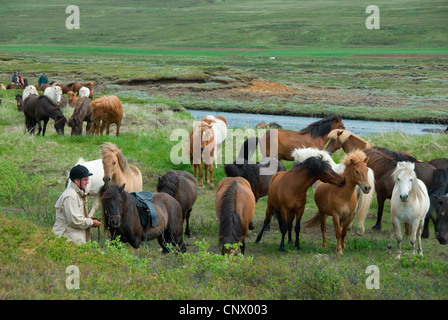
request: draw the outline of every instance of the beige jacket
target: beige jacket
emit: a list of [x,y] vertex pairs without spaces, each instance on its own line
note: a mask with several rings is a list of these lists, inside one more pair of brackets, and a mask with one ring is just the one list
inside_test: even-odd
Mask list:
[[70,241],[77,243],[84,243],[90,240],[90,229],[93,224],[93,220],[88,216],[87,203],[87,196],[73,181],[69,180],[69,183],[66,188],[57,201],[55,205],[56,209],[56,221],[53,227],[53,232],[58,236],[64,236]]

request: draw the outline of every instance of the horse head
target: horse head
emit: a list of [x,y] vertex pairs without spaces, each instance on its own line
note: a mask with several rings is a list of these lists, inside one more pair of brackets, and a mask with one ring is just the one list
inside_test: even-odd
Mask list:
[[402,161],[397,163],[396,170],[392,173],[392,177],[398,190],[401,201],[405,202],[407,201],[412,190],[417,180],[414,169],[416,164],[409,162]]
[[115,185],[104,186],[102,189],[101,195],[103,206],[103,211],[107,227],[110,227],[116,229],[120,227],[122,222],[122,209],[123,199],[121,195],[125,187],[125,183],[121,186]]

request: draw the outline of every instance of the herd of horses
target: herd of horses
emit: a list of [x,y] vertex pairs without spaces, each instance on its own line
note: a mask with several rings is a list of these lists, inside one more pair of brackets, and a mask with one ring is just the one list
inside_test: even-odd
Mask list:
[[[442,244],[448,243],[448,159],[441,158],[426,162],[420,161],[408,153],[389,150],[372,144],[347,130],[339,117],[328,117],[313,123],[299,131],[270,129],[255,144],[245,141],[236,160],[223,166],[226,176],[217,185],[215,197],[215,213],[219,221],[219,242],[223,253],[245,252],[245,238],[249,230],[254,230],[253,218],[256,204],[261,197],[268,196],[264,222],[255,242],[260,241],[269,227],[273,216],[277,217],[281,234],[280,251],[285,251],[285,238],[288,233],[288,242],[292,243],[292,228],[295,219],[295,248],[300,249],[299,237],[301,228],[321,227],[323,245],[326,246],[326,220],[328,216],[332,217],[337,244],[337,253],[343,253],[347,232],[356,216],[359,228],[358,234],[364,234],[364,220],[376,193],[378,204],[377,222],[372,229],[380,231],[385,199],[391,199],[392,232],[388,249],[392,247],[393,238],[398,242],[398,258],[401,254],[402,231],[401,226],[405,224],[410,235],[413,253],[417,242],[418,253],[423,254],[420,238],[429,236],[429,220],[433,221],[437,240]],[[140,223],[138,210],[129,193],[142,191],[142,174],[136,167],[128,163],[121,150],[111,142],[103,144],[100,151],[101,159],[88,162],[79,160],[93,173],[89,193],[96,197],[95,204],[102,203],[104,226],[113,240],[120,235],[121,241],[130,243],[136,249],[143,241],[157,238],[164,252],[175,249],[185,253],[183,226],[185,220],[187,237],[191,235],[190,216],[200,188],[204,188],[202,166],[206,166],[206,181],[213,189],[213,167],[216,163],[216,156],[226,136],[227,122],[223,117],[208,116],[196,123],[190,135],[189,152],[194,174],[186,171],[171,170],[160,178],[152,201],[158,215],[158,225],[145,227]],[[309,187],[313,187],[317,212],[302,223],[302,217],[307,201]],[[263,157],[258,163],[251,162],[250,155],[254,152],[253,146],[259,144]],[[330,154],[342,148],[346,154],[340,163],[335,163]],[[270,175],[261,174],[261,169],[267,165],[273,166],[278,170]],[[295,161],[292,168],[287,171],[281,160]]]
[[[86,130],[87,134],[102,135],[105,128],[108,135],[112,124],[116,124],[116,135],[119,136],[123,115],[122,103],[116,95],[102,96],[93,101],[94,83],[90,81],[86,83],[71,83],[67,85],[59,83],[55,83],[46,87],[43,95],[39,95],[37,86],[30,85],[25,87],[23,93],[16,95],[17,106],[19,112],[23,112],[25,116],[25,132],[39,135],[42,131],[42,136],[45,136],[47,124],[50,118],[54,120],[54,127],[57,133],[63,135],[66,123],[71,129],[71,135],[82,135],[83,125],[86,122]],[[74,108],[72,116],[68,119],[63,115],[62,109],[66,104],[67,98],[63,94],[68,94],[68,104]],[[41,123],[43,120],[43,128]],[[38,130],[36,134],[36,126]]]

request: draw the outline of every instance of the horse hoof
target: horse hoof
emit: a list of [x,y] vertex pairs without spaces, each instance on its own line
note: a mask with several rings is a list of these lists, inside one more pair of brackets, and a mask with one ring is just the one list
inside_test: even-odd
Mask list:
[[374,225],[372,228],[372,230],[376,231],[380,231],[381,229],[381,225]]
[[214,186],[212,185],[210,185],[209,188],[210,190],[214,190]]

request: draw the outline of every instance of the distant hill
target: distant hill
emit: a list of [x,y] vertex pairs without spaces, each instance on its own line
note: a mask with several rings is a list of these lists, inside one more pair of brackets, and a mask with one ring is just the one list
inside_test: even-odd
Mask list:
[[[208,0],[92,1],[82,0],[74,1],[80,11],[80,29],[66,29],[66,21],[70,14],[66,13],[68,2],[59,0],[37,2],[28,0],[17,2],[12,1],[0,3],[0,44],[44,44],[143,47],[210,47],[279,49],[284,48],[423,48],[448,48],[448,2],[444,0],[423,1],[419,0],[370,1],[340,0],[335,1],[323,0],[304,1],[282,0]],[[369,16],[365,8],[373,3],[380,9],[380,30],[366,30],[365,21]]]

